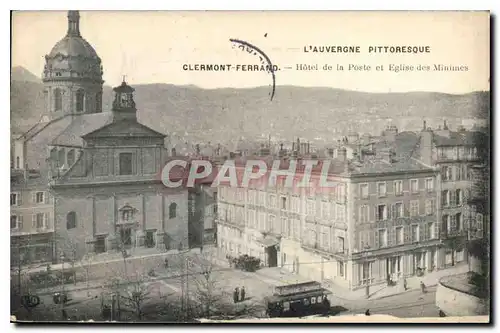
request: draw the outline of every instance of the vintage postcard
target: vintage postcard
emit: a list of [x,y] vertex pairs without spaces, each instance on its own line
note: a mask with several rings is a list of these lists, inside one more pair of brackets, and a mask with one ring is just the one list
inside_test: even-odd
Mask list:
[[257,321],[292,322],[490,322],[490,13],[486,11],[304,12],[246,12],[88,11],[12,11],[10,251],[11,265],[11,321],[16,322],[252,322]]

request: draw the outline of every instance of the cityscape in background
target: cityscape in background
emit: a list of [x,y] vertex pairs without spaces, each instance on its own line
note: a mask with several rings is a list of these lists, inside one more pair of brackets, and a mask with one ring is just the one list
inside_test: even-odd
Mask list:
[[[126,78],[110,94],[102,79],[104,69],[94,48],[81,36],[79,11],[69,11],[67,34],[48,52],[41,79],[43,110],[32,124],[33,117],[14,118],[11,136],[11,314],[22,320],[119,320],[170,321],[213,317],[252,318],[265,311],[276,286],[317,283],[323,293],[304,304],[322,303],[327,294],[335,314],[377,312],[404,317],[438,316],[447,312],[437,293],[441,280],[449,276],[484,274],[489,270],[489,252],[478,254],[478,244],[490,243],[490,141],[489,116],[479,116],[382,118],[375,122],[354,118],[359,126],[328,120],[321,128],[329,134],[315,132],[314,125],[293,134],[293,126],[286,134],[274,130],[279,120],[253,119],[249,112],[228,131],[232,137],[195,130],[190,134],[169,131],[169,121],[142,114],[139,98],[155,99],[155,95],[143,97]],[[162,169],[170,159],[185,159],[189,171],[192,161],[203,159],[220,168],[226,160],[263,160],[270,170],[274,161],[281,161],[285,171],[290,161],[329,161],[328,178],[337,184],[332,189],[319,187],[319,174],[311,173],[311,187],[284,187],[284,175],[271,185],[265,178],[246,187],[212,186],[212,175],[189,187],[167,188],[161,181]],[[305,112],[296,122],[323,122]],[[288,299],[277,301],[282,312],[293,307]],[[236,288],[247,290],[238,302],[234,297]],[[12,73],[25,78],[32,74],[17,68]],[[250,134],[255,126],[263,129],[258,136]],[[490,311],[474,305],[479,315]],[[173,175],[185,181],[185,172]],[[69,298],[56,303],[56,295]],[[249,262],[257,263],[253,269],[247,268]],[[27,109],[41,101],[31,101]],[[180,107],[175,112],[188,112]]]

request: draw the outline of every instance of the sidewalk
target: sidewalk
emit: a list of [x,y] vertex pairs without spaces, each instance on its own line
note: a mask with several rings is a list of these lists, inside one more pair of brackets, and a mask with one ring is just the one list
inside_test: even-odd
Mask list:
[[[463,273],[468,271],[468,267],[466,263],[462,263],[450,268],[429,273],[421,277],[411,277],[407,278],[407,285],[408,289],[405,291],[402,283],[399,283],[395,286],[389,287],[385,284],[382,284],[370,287],[370,295],[369,299],[379,299],[404,293],[411,290],[419,289],[421,280],[427,287],[436,286],[440,279],[445,276]],[[265,282],[274,285],[297,283],[309,281],[305,278],[284,270],[278,267],[272,268],[263,268],[254,273],[256,277]],[[353,291],[334,284],[333,282],[328,281],[324,281],[323,286],[332,292],[334,296],[343,300],[352,301],[366,299],[366,290],[362,288]]]

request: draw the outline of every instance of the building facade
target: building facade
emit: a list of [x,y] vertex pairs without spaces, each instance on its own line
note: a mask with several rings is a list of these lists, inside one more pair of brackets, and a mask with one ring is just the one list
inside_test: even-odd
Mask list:
[[283,180],[278,179],[276,187],[262,182],[248,188],[223,186],[219,187],[218,246],[232,256],[244,254],[260,258],[265,266],[281,266],[288,270],[317,281],[329,280],[350,289],[355,289],[363,286],[400,280],[404,277],[425,273],[440,268],[437,256],[440,242],[436,193],[436,171],[423,165],[417,161],[391,161],[382,159],[366,162],[336,161],[329,170],[328,180],[336,184],[330,188],[322,188],[318,184],[320,175],[312,176],[312,186],[301,188],[283,186]]
[[[168,151],[164,146],[164,135],[137,122],[136,110],[132,88],[123,82],[121,86],[115,88],[115,97],[109,123],[82,136],[83,143],[73,163],[68,165],[68,169],[61,173],[56,154],[50,158],[53,166],[51,173],[60,172],[51,182],[51,189],[55,198],[55,230],[58,238],[56,251],[69,256],[77,256],[88,252],[101,253],[118,250],[122,251],[140,248],[157,248],[161,250],[188,248],[188,192],[186,188],[167,188],[162,184],[159,174],[168,157]],[[67,138],[61,135],[60,141]]]

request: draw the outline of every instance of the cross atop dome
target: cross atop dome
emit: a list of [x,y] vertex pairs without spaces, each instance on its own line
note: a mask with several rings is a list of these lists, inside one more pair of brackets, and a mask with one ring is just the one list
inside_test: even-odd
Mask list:
[[68,27],[67,36],[80,36],[79,25],[79,21],[80,17],[79,12],[80,11],[70,10],[67,15],[68,21]]

